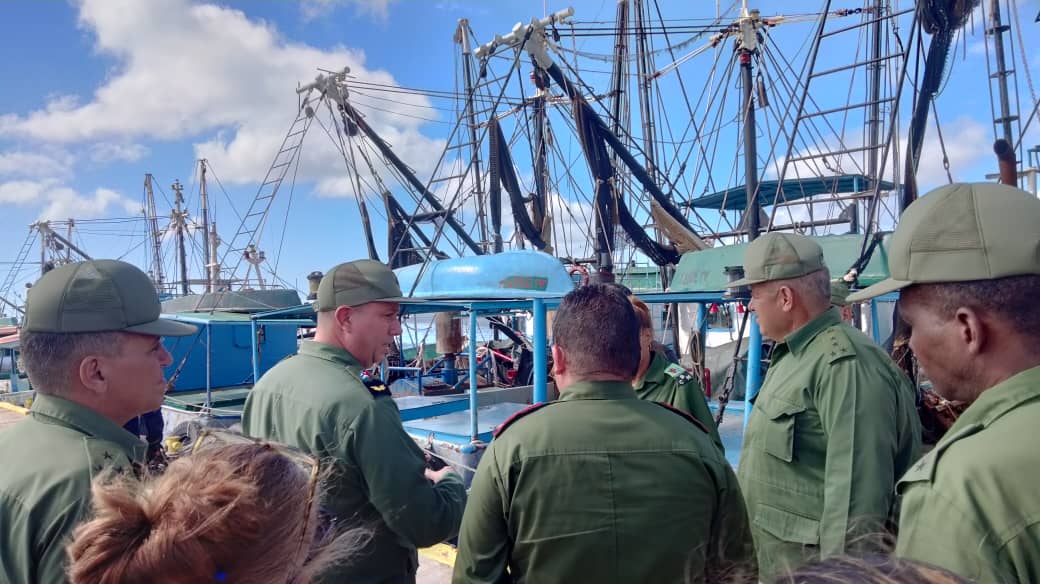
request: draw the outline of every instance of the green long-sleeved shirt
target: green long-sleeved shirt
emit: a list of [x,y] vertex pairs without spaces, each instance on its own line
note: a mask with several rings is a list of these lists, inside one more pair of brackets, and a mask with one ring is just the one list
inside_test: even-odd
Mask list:
[[80,404],[58,397],[38,393],[28,416],[0,434],[0,575],[0,582],[16,584],[65,582],[66,561],[65,548],[74,528],[90,515],[91,481],[106,468],[121,472],[137,472],[144,460],[146,444],[115,423]]
[[901,556],[938,565],[971,580],[985,584],[1040,582],[1040,499],[1036,496],[1040,477],[1040,458],[1030,438],[1040,424],[1040,366],[1022,372],[987,390],[962,414],[939,443],[901,478],[897,488],[903,497],[896,554]]
[[425,459],[421,450],[403,429],[398,408],[388,392],[371,393],[360,377],[360,362],[341,348],[305,340],[298,354],[279,363],[262,377],[248,396],[243,414],[243,430],[248,435],[289,445],[315,456],[333,466],[328,493],[324,506],[337,519],[341,528],[368,527],[374,530],[372,539],[356,560],[320,576],[323,582],[413,582],[417,563],[417,548],[431,546],[457,534],[467,496],[461,478],[451,473],[435,485],[424,477]]
[[864,535],[881,531],[893,508],[895,482],[919,456],[921,431],[911,384],[889,357],[860,331],[842,322],[835,308],[826,311],[776,345],[768,371],[752,411],[745,434],[738,474],[748,507],[761,575],[767,581],[808,561],[843,554]]
[[651,360],[641,382],[633,388],[640,399],[667,404],[691,415],[705,426],[717,447],[724,452],[724,447],[713,417],[706,401],[701,384],[695,377],[678,364],[671,363],[661,355],[651,351]]
[[732,565],[753,566],[753,551],[744,505],[735,475],[703,429],[676,413],[656,404],[637,399],[630,384],[622,382],[578,382],[564,389],[561,399],[515,420],[491,442],[478,467],[464,517],[453,582],[471,584],[498,582],[684,582],[717,581],[720,573]]

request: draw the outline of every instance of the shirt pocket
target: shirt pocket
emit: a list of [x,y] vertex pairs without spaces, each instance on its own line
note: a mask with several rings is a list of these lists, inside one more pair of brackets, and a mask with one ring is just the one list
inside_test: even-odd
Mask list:
[[756,506],[753,524],[778,539],[785,542],[797,543],[805,545],[819,545],[819,538],[820,524],[818,520],[807,517],[765,504],[760,503]]
[[756,405],[761,411],[764,416],[762,427],[762,447],[765,452],[785,462],[792,462],[794,453],[794,438],[797,415],[805,411],[807,407],[803,404],[795,403],[775,398],[767,400],[761,400]]

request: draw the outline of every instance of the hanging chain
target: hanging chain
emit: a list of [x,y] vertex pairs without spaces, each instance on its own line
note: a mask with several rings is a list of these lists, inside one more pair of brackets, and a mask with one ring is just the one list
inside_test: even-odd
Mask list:
[[943,166],[950,184],[954,183],[950,170],[950,166],[949,159],[942,133],[941,127],[935,105],[935,100],[933,95],[932,100],[932,105],[931,109],[935,119],[935,123],[939,140],[939,141],[943,156]]

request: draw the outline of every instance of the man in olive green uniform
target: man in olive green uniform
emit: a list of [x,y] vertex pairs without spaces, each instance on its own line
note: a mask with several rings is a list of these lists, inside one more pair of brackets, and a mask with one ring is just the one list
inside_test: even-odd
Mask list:
[[763,335],[776,341],[769,368],[753,408],[745,434],[738,472],[752,522],[760,572],[764,579],[773,578],[812,559],[843,554],[865,534],[880,531],[891,513],[895,480],[915,461],[920,449],[920,429],[912,386],[884,352],[860,331],[844,323],[830,303],[830,281],[821,248],[809,238],[796,234],[766,233],[747,246],[744,266],[745,278],[731,285],[752,287],[750,309],[754,312]]
[[144,461],[146,444],[122,428],[127,420],[160,407],[166,388],[163,369],[172,359],[161,343],[161,336],[193,334],[196,327],[160,318],[160,304],[151,280],[135,266],[114,260],[96,260],[62,266],[47,273],[30,289],[21,334],[21,355],[36,396],[28,417],[0,434],[0,558],[0,582],[16,584],[64,582],[65,545],[74,527],[89,515],[92,478],[106,470],[136,472]]
[[276,365],[262,377],[248,396],[243,413],[243,429],[248,435],[293,446],[332,464],[333,472],[325,509],[343,525],[372,528],[372,538],[356,559],[321,576],[324,582],[414,582],[417,565],[417,548],[430,546],[457,535],[466,498],[462,480],[449,466],[435,472],[426,468],[424,454],[403,429],[397,406],[382,383],[362,381],[361,372],[384,359],[394,338],[401,333],[399,303],[406,302],[393,271],[378,261],[360,260],[337,265],[320,281],[317,297],[318,327],[313,341],[303,341],[298,354]]
[[902,499],[896,554],[934,564],[981,583],[1040,582],[1040,456],[1033,438],[1040,423],[1040,286],[1040,201],[1028,193],[999,183],[949,184],[928,194],[905,209],[887,252],[891,278],[849,297],[854,302],[900,289],[899,312],[911,329],[909,345],[940,397],[971,403],[934,448],[901,477],[897,487]]
[[561,400],[525,409],[499,427],[477,470],[461,531],[453,581],[460,584],[502,582],[717,582],[728,570],[741,567],[753,572],[753,550],[743,501],[733,472],[698,421],[668,406],[637,399],[630,383],[639,363],[639,322],[626,297],[614,287],[596,284],[579,287],[565,296],[554,319],[552,351],[556,384],[561,388]]

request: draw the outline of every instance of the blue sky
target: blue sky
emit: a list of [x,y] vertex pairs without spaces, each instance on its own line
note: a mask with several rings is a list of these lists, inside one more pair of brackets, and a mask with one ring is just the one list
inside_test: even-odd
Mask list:
[[[314,79],[318,68],[339,69],[348,64],[358,81],[455,91],[457,50],[452,38],[459,17],[468,17],[479,40],[509,31],[514,24],[567,6],[556,1],[452,2],[365,0],[240,1],[215,3],[187,0],[82,0],[71,2],[18,0],[0,3],[0,75],[5,81],[0,98],[0,202],[4,226],[0,231],[0,278],[6,275],[34,220],[139,218],[145,172],[154,174],[159,215],[166,213],[174,179],[183,183],[193,213],[197,213],[196,158],[206,157],[211,163],[210,191],[220,232],[227,241],[238,224],[228,200],[242,213],[253,196],[297,111],[296,84]],[[304,289],[306,273],[365,254],[354,196],[342,160],[319,129],[312,131],[305,145],[290,207],[285,185],[267,235],[285,233],[284,245],[275,235],[263,243],[272,261],[281,247],[279,274],[287,283]],[[995,168],[990,147],[993,141],[980,22],[975,22],[958,41],[953,67],[937,103],[954,180],[977,180]],[[358,107],[424,180],[429,177],[449,132],[454,115],[429,98],[405,94],[370,95],[357,97]],[[74,241],[96,257],[121,257],[143,266],[147,261],[143,220],[120,223],[81,223]],[[1033,24],[1040,3],[1018,0],[1028,65],[1040,88],[1040,24]],[[946,181],[932,125],[919,177],[926,187]],[[578,21],[612,21],[615,1],[591,0],[574,2]],[[716,2],[665,3],[666,18],[711,18]],[[816,12],[822,3],[816,0],[757,3],[764,16]],[[797,45],[812,32],[812,23],[792,23],[771,31],[771,43]],[[704,60],[698,58],[678,71],[692,88],[703,86]],[[812,93],[822,101],[843,96],[847,88],[819,86]],[[1025,114],[1032,98],[1020,63],[1019,88]],[[837,63],[850,61],[851,47],[837,45],[829,57]],[[28,267],[13,287],[17,295],[36,274]],[[601,40],[583,40],[578,49],[607,51]],[[586,79],[600,91],[606,77],[592,74]],[[1035,121],[1026,144],[1040,143]],[[732,141],[719,141],[719,156],[736,157],[723,151]],[[854,8],[862,2],[834,3],[835,8]],[[716,181],[733,184],[724,171]],[[582,204],[559,193],[577,208]]]

